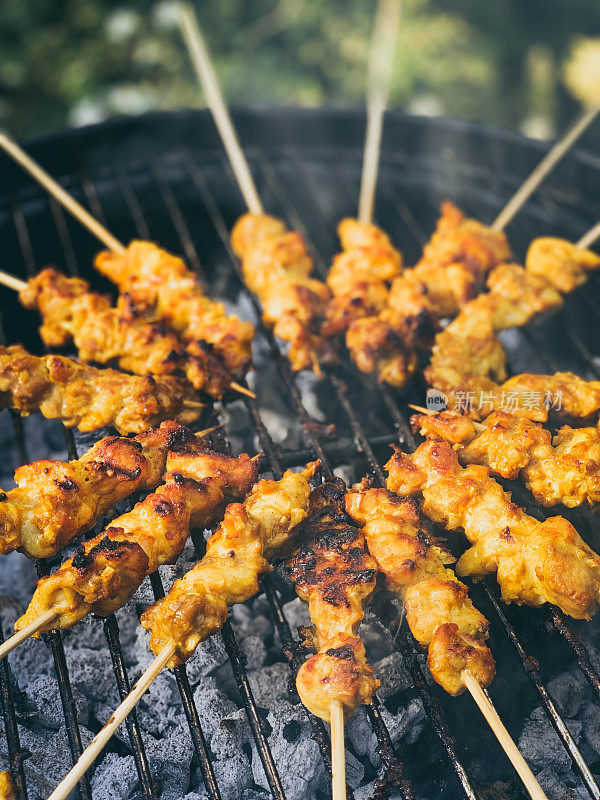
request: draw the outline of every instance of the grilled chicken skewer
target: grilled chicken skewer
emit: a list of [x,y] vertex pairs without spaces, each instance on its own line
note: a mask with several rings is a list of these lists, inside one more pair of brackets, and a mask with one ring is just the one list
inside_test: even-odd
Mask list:
[[346,507],[349,515],[361,525],[370,552],[386,579],[387,588],[397,596],[404,606],[409,627],[419,644],[428,650],[427,665],[433,677],[449,694],[456,696],[467,689],[464,673],[469,672],[482,687],[488,686],[495,674],[494,658],[486,644],[489,623],[473,605],[468,595],[467,587],[458,580],[449,565],[456,560],[442,545],[434,541],[422,530],[418,510],[413,500],[403,500],[389,490],[370,488],[366,479],[346,494]]
[[92,291],[85,280],[65,276],[53,268],[45,268],[27,282],[19,293],[19,300],[25,308],[38,310],[43,321],[40,331],[41,338],[48,347],[61,347],[73,340],[82,361],[106,364],[117,359],[121,368],[139,375],[167,375],[177,371],[186,376],[194,388],[220,398],[229,385],[231,376],[221,360],[207,348],[203,351],[196,347],[192,353],[188,347],[183,347],[176,334],[161,324],[150,322],[134,308],[132,298],[126,294],[120,295],[117,307],[113,307],[109,297]]
[[[146,577],[162,565],[174,562],[181,553],[189,535],[190,528],[208,526],[229,498],[243,496],[257,479],[258,463],[245,454],[238,457],[225,456],[208,450],[204,444],[193,436],[172,441],[166,460],[167,473],[164,478],[164,483],[127,513],[114,520],[104,531],[82,544],[75,556],[67,560],[56,572],[40,579],[27,610],[15,623],[16,631],[28,629],[42,618],[47,620],[32,634],[38,636],[42,631],[73,626],[90,613],[106,616],[121,607],[134,593]],[[9,639],[1,651],[4,656],[11,648]]]
[[563,295],[582,285],[587,279],[590,272],[600,268],[600,257],[591,251],[561,239],[545,237],[534,240],[528,251],[524,268],[514,264],[504,264],[496,268],[488,278],[488,292],[477,297],[464,306],[456,319],[437,335],[430,364],[424,373],[429,383],[449,396],[452,404],[457,392],[492,393],[491,407],[499,407],[504,386],[497,386],[506,379],[506,355],[495,334],[505,328],[527,325],[537,314],[554,311],[563,304]]
[[447,442],[426,441],[411,455],[397,451],[386,466],[389,474],[387,487],[402,497],[421,497],[424,515],[452,530],[463,529],[472,546],[457,562],[456,571],[459,576],[471,576],[478,579],[495,573],[505,601],[537,607],[549,602],[557,606],[566,614],[578,619],[589,619],[597,610],[600,597],[600,557],[582,540],[573,526],[563,517],[551,517],[541,522],[528,515],[511,501],[510,495],[491,477],[487,468],[479,465],[460,466],[457,455]]
[[25,416],[37,410],[50,419],[61,419],[67,427],[76,427],[82,431],[93,431],[106,426],[113,426],[122,434],[141,433],[167,419],[175,419],[184,424],[189,424],[200,418],[204,406],[195,399],[196,393],[187,381],[170,376],[153,378],[129,375],[112,369],[100,369],[57,355],[36,356],[29,354],[20,344],[7,347],[0,346],[0,408],[8,407]]
[[[95,295],[88,299],[90,304],[103,312],[111,329],[111,344],[117,356],[123,355],[134,364],[140,356],[135,350],[122,354],[123,343],[137,337],[140,342],[146,335],[157,350],[154,362],[165,345],[156,332],[146,328],[144,320],[162,321],[181,333],[184,342],[186,370],[194,382],[215,396],[221,396],[223,385],[245,394],[249,393],[247,389],[231,379],[232,374],[243,376],[251,364],[251,343],[254,333],[252,324],[225,314],[224,306],[205,296],[196,275],[185,267],[184,262],[150,242],[133,241],[127,249],[9,137],[0,131],[0,146],[71,213],[112,251],[98,254],[95,265],[119,285],[127,296],[120,299],[119,307],[113,315],[108,312],[105,299]],[[0,273],[0,281],[5,285],[20,292],[26,288],[26,284],[6,273]],[[133,331],[120,330],[120,312],[124,313],[126,323],[133,325]],[[88,341],[93,346],[97,345],[99,332]],[[216,370],[216,377],[212,378],[209,370]],[[108,341],[103,341],[101,349],[108,347]]]
[[226,619],[229,606],[245,601],[258,592],[260,575],[271,570],[268,560],[290,548],[290,536],[295,527],[307,514],[310,492],[309,482],[318,468],[318,462],[312,462],[300,473],[286,472],[280,481],[259,480],[243,503],[232,504],[227,507],[223,520],[207,543],[206,554],[184,577],[174,582],[168,594],[145,611],[141,618],[142,625],[151,632],[150,647],[157,656],[126,698],[86,749],[76,764],[52,794],[49,800],[64,800],[153,681],[166,666],[175,667],[191,657],[199,643],[220,629]]
[[539,424],[521,416],[500,411],[493,412],[482,424],[451,411],[444,411],[436,414],[417,414],[410,419],[413,427],[429,439],[446,441],[451,444],[462,465],[478,464],[488,467],[492,475],[514,480],[520,477],[539,503],[546,506],[561,504],[571,508],[587,503],[591,505],[600,502],[600,430],[595,427],[573,428],[564,425],[554,436]]
[[364,609],[376,587],[377,565],[367,550],[362,532],[353,525],[344,508],[346,486],[340,478],[331,478],[312,492],[308,515],[293,532],[302,544],[287,563],[298,595],[307,602],[313,626],[305,635],[317,651],[299,669],[296,680],[299,697],[310,712],[330,723],[332,705],[341,704],[345,720],[349,718],[359,705],[370,702],[379,684],[366,660],[364,646],[356,632],[364,616]]
[[165,468],[168,451],[193,440],[197,437],[188,429],[170,420],[156,428],[132,438],[112,436],[104,437],[78,459],[67,462],[52,460],[39,461],[19,467],[15,474],[16,488],[0,494],[0,553],[5,554],[18,549],[30,558],[48,558],[93,527],[100,517],[119,502],[137,491],[155,489],[158,485]]

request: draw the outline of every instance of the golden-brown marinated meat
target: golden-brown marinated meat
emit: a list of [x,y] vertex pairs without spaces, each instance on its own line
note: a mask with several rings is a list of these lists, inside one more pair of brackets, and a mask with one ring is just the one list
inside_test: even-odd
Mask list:
[[422,529],[419,513],[413,501],[404,501],[387,489],[368,489],[365,481],[346,494],[346,508],[351,517],[362,525],[368,548],[385,578],[388,589],[395,594],[404,605],[408,624],[413,635],[424,648],[428,648],[428,665],[435,680],[453,696],[465,691],[463,672],[467,669],[483,687],[490,683],[495,673],[494,660],[486,643],[489,623],[472,604],[467,589],[447,566],[455,561],[449,552]]
[[366,660],[364,647],[356,631],[364,616],[364,608],[376,587],[377,565],[367,551],[363,534],[352,522],[344,508],[346,486],[340,478],[331,478],[312,492],[308,517],[300,523],[295,534],[302,543],[287,564],[299,596],[308,603],[314,633],[312,637],[318,652],[307,659],[297,672],[296,685],[300,698],[310,712],[329,722],[332,701],[340,701],[346,719],[362,704],[369,704],[379,684]]
[[313,263],[300,233],[288,231],[281,221],[268,215],[247,213],[238,220],[232,231],[231,238],[232,247],[241,260],[245,280],[249,288],[260,300],[263,310],[263,321],[281,339],[290,344],[289,357],[292,367],[296,371],[311,368],[318,370],[318,364],[335,358],[334,347],[320,331],[330,291],[325,284],[311,276]]
[[405,343],[410,337],[409,333],[403,334],[380,317],[365,317],[355,320],[350,326],[346,335],[346,344],[358,368],[365,373],[375,373],[379,382],[388,384],[399,388],[405,384],[415,372],[418,364],[417,354]]
[[204,294],[197,275],[187,268],[183,260],[147,241],[132,241],[123,253],[102,252],[96,257],[95,267],[119,287],[120,292],[128,295],[135,309],[151,313],[153,317],[164,321],[181,335],[190,354],[194,354],[194,342],[201,351],[206,351],[207,345],[222,361],[228,371],[235,375],[244,375],[251,363],[251,344],[254,334],[253,325],[225,312],[223,304],[213,301]]
[[194,434],[188,429],[170,420],[156,428],[132,438],[110,436],[102,439],[80,458],[66,463],[55,460],[44,460],[21,466],[15,473],[17,488],[0,494],[0,553],[5,554],[17,549],[31,558],[50,558],[74,539],[93,527],[97,520],[120,501],[139,490],[152,490],[159,484],[165,467],[168,450],[188,441],[194,441]]
[[39,357],[29,354],[20,344],[8,347],[0,346],[0,408],[9,407],[25,416],[37,410],[49,419],[61,419],[67,427],[77,427],[82,431],[93,431],[106,426],[115,427],[121,434],[140,433],[158,424],[165,419],[175,419],[184,424],[192,423],[201,417],[202,406],[195,401],[195,392],[187,381],[169,376],[158,378],[134,376],[110,369],[100,369],[57,355]]
[[333,295],[326,308],[326,317],[322,330],[327,337],[344,333],[353,321],[362,317],[375,315],[385,308],[391,280],[401,272],[402,260],[400,252],[394,248],[388,236],[379,228],[371,223],[363,223],[353,218],[345,218],[338,224],[338,233],[343,251],[335,256],[327,278],[327,283]]
[[257,463],[244,454],[236,458],[208,451],[199,440],[175,441],[176,450],[168,453],[166,482],[127,513],[117,518],[104,531],[84,543],[77,554],[66,562],[53,574],[40,579],[26,613],[14,624],[17,631],[52,608],[58,616],[43,629],[72,627],[89,613],[105,616],[122,606],[140,586],[145,577],[162,565],[174,562],[183,549],[191,527],[205,527],[213,520],[228,498],[245,495],[255,481],[258,468]]
[[568,507],[575,507],[587,502],[591,505],[600,501],[600,429],[591,427],[575,429],[564,426],[553,439],[548,430],[524,417],[500,411],[493,412],[482,425],[452,411],[445,411],[434,415],[417,414],[410,419],[413,426],[429,439],[441,439],[452,444],[462,464],[479,464],[488,467],[491,473],[512,480],[520,477],[539,503],[548,506],[560,503]]
[[447,442],[426,441],[411,456],[397,451],[386,466],[389,473],[387,487],[404,497],[421,496],[423,513],[435,522],[445,525],[448,530],[463,529],[472,546],[458,561],[456,571],[459,576],[469,575],[477,579],[496,573],[504,601],[539,606],[547,602],[555,604],[565,613],[577,619],[588,619],[597,611],[600,594],[600,559],[580,537],[572,525],[563,517],[551,517],[542,522],[528,515],[511,501],[511,497],[491,475],[486,467],[478,465],[460,466],[457,455]]
[[525,325],[537,315],[554,311],[563,304],[563,295],[586,281],[589,272],[600,267],[600,257],[591,251],[579,248],[563,240],[544,238],[533,241],[529,249],[525,268],[515,264],[501,264],[490,273],[487,283],[489,291],[475,298],[462,308],[458,317],[436,336],[430,364],[425,373],[428,383],[447,394],[470,392],[500,392],[507,387],[493,386],[506,379],[506,356],[495,333],[508,328]]
[[169,645],[176,645],[176,651],[168,666],[172,667],[185,662],[193,653],[198,644],[221,628],[227,616],[227,607],[247,600],[258,592],[260,575],[270,570],[269,561],[279,550],[288,546],[291,532],[307,513],[311,479],[318,468],[318,462],[311,463],[300,473],[286,472],[280,481],[264,480],[257,483],[243,503],[228,506],[222,523],[208,540],[205,556],[179,580],[175,581],[166,597],[146,609],[141,618],[142,626],[151,631],[150,647],[156,655]]
[[466,218],[464,214],[450,202],[446,201],[442,205],[436,230],[423,251],[423,256],[413,269],[407,270],[393,281],[389,299],[389,306],[397,312],[417,316],[424,311],[436,319],[453,315],[480,291],[487,275],[492,269],[510,258],[510,250],[504,233],[495,231],[474,219]]
[[0,771],[0,800],[15,800],[14,786],[11,774],[9,770]]
[[25,308],[38,310],[43,320],[40,332],[43,342],[50,347],[59,347],[73,341],[77,347],[81,360],[105,364],[117,359],[121,368],[136,374],[170,374],[179,366],[183,355],[181,345],[176,335],[153,323],[148,323],[141,319],[127,319],[127,314],[123,307],[127,300],[121,300],[121,307],[114,308],[109,297],[91,291],[88,283],[80,278],[71,278],[63,275],[54,268],[46,268],[27,282],[27,286],[19,294],[20,301]]

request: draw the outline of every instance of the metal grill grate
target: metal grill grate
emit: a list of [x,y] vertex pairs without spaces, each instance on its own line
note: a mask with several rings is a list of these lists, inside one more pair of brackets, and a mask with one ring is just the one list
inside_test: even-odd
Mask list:
[[[229,229],[244,207],[205,114],[180,114],[102,127],[97,131],[60,137],[39,147],[40,158],[119,238],[150,237],[183,256],[202,275],[212,295],[243,299],[258,317],[258,307],[247,294],[229,244]],[[386,128],[377,217],[405,253],[408,263],[415,259],[435,220],[440,199],[450,195],[468,212],[488,219],[539,155],[533,146],[452,123],[429,123],[397,118]],[[285,448],[274,442],[265,423],[265,405],[269,400],[257,380],[258,401],[243,399],[247,429],[265,455],[265,465],[276,478],[287,468],[319,456],[327,474],[341,465],[358,477],[369,469],[382,480],[381,465],[393,440],[412,447],[415,442],[407,422],[406,398],[377,387],[346,364],[329,372],[318,388],[309,377],[293,378],[286,359],[270,333],[259,331],[258,375],[269,360],[276,365],[290,427],[300,427],[301,444]],[[360,164],[361,119],[356,115],[319,115],[286,113],[279,116],[243,114],[240,128],[256,146],[248,152],[266,208],[305,234],[321,275],[335,248],[335,225],[342,216],[354,213]],[[5,247],[6,266],[26,276],[50,261],[103,285],[90,266],[96,243],[35,187],[7,167],[8,196],[0,197],[0,230]],[[492,643],[501,675],[504,660],[522,664],[520,691],[526,674],[591,797],[600,799],[600,787],[547,691],[543,669],[523,642],[540,638],[531,634],[532,624],[549,623],[596,692],[600,695],[600,679],[578,634],[557,612],[506,610],[498,605],[494,585],[485,585],[474,594],[492,623]],[[600,286],[593,280],[583,299],[571,298],[561,314],[509,339],[514,370],[569,368],[587,376],[600,374],[593,352]],[[590,203],[590,172],[600,175],[600,165],[573,156],[559,171],[560,184],[551,183],[516,221],[510,237],[518,254],[533,235],[552,232],[576,237],[600,212],[598,201]],[[457,723],[460,714],[477,721],[464,697],[452,702],[427,680],[414,641],[403,625],[396,642],[457,781],[449,796],[479,797],[465,766],[465,727]],[[382,768],[376,790],[381,797],[393,789],[403,797],[438,796],[413,763],[415,752],[395,751],[378,702],[366,710],[377,739]],[[221,633],[272,796],[285,797],[233,628],[228,621]],[[185,667],[174,671],[194,749],[211,800],[221,797]],[[61,633],[49,635],[71,752],[75,760],[82,748]],[[16,713],[7,662],[0,665],[0,684],[9,753],[20,794],[27,797]],[[279,588],[269,576],[261,583],[292,671],[299,666],[297,646],[284,614]],[[158,797],[138,718],[133,713],[126,724],[144,798]],[[103,622],[119,694],[124,697],[130,686],[115,615]],[[2,294],[6,337],[40,347],[30,330],[25,330],[14,297]],[[311,717],[312,730],[329,769],[329,739],[324,724]],[[36,458],[27,448],[20,420],[14,420],[21,460]],[[228,422],[228,404],[218,404],[211,412],[216,420]],[[316,398],[324,419],[317,424],[307,408]],[[157,573],[150,580],[156,598],[165,592]],[[65,430],[68,456],[75,456],[75,439]],[[92,797],[88,780],[78,786],[81,799]],[[469,741],[487,736],[480,719]],[[412,398],[422,402],[423,384],[411,388]],[[517,727],[523,720],[518,711],[505,721]],[[545,632],[538,648],[547,650],[549,638]],[[326,426],[336,423],[335,437]],[[328,138],[337,147],[323,147]],[[71,152],[68,143],[82,147]]]

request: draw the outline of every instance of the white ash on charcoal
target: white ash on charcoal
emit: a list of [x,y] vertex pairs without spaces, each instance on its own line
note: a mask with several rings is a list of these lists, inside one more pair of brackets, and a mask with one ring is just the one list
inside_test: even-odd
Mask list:
[[94,796],[108,800],[118,800],[129,797],[138,783],[138,778],[134,760],[132,756],[121,757],[115,753],[108,752],[95,771],[91,783]]

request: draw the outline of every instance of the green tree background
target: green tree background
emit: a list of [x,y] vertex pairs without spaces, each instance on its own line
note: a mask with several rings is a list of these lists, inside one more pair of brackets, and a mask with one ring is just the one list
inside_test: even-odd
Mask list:
[[[203,101],[174,21],[174,4],[166,0],[154,3],[131,0],[2,0],[0,7],[0,123],[21,138],[124,114],[201,105]],[[600,37],[600,1],[591,0],[404,0],[390,105],[420,113],[439,114],[481,121],[542,137],[551,136],[567,124],[577,112],[578,103],[564,83],[564,67],[580,37]],[[363,103],[366,60],[374,10],[374,0],[206,0],[194,3],[229,101],[240,104],[357,105]]]

